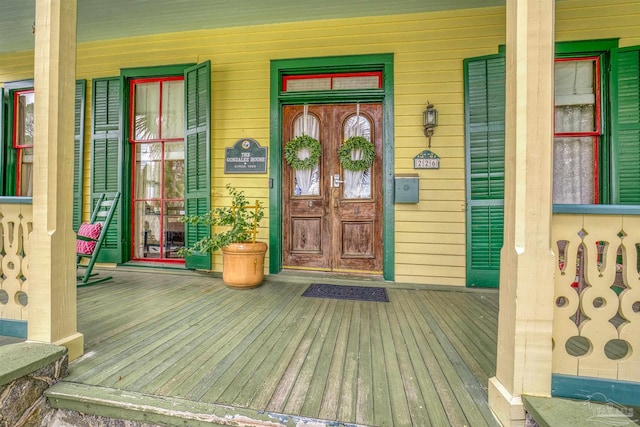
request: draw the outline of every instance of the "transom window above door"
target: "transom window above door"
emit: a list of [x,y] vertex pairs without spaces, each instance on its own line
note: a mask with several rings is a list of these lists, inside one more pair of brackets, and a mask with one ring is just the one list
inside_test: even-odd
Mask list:
[[344,73],[318,74],[300,75],[284,76],[282,79],[282,92],[288,92],[319,91],[347,90],[368,89],[382,89],[382,72],[376,71],[374,72]]

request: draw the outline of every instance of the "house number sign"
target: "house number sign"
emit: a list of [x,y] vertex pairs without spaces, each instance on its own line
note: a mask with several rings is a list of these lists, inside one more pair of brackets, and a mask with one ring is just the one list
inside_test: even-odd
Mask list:
[[261,147],[259,143],[253,139],[247,138],[238,140],[232,147],[225,148],[224,174],[241,173],[267,173],[267,147]]
[[438,155],[429,150],[425,150],[414,157],[414,169],[439,169],[440,165],[440,159]]

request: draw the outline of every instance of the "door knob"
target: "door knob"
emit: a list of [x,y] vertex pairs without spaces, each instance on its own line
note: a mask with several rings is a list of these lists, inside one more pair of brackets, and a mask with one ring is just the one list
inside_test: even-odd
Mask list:
[[336,188],[339,188],[341,183],[345,182],[344,181],[340,179],[340,175],[338,174],[334,174],[333,177],[333,184],[332,186]]

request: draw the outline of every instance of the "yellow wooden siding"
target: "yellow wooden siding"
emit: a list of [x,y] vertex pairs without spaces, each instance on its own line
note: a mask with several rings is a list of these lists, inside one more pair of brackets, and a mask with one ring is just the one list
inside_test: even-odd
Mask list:
[[[250,199],[257,198],[268,207],[268,175],[223,175],[224,150],[240,138],[250,137],[269,147],[270,63],[272,59],[298,58],[383,53],[394,53],[394,119],[395,173],[418,173],[420,178],[420,203],[416,205],[396,205],[395,244],[395,280],[401,282],[465,286],[465,186],[463,58],[497,53],[498,46],[505,43],[505,16],[503,7],[442,12],[319,21],[197,31],[85,43],[78,46],[77,77],[87,79],[119,75],[122,68],[212,61],[212,190],[213,194],[223,194],[227,181],[246,189]],[[556,31],[558,41],[621,37],[620,46],[640,45],[640,5],[634,0],[569,0],[556,3]],[[439,125],[432,140],[432,150],[441,157],[441,168],[437,170],[413,170],[413,157],[428,147],[422,132],[422,113],[428,100],[439,110]],[[33,54],[22,52],[0,56],[0,82],[32,77]],[[88,106],[85,141],[85,194],[89,193],[90,108]],[[260,239],[268,240],[268,218],[264,219]],[[214,259],[214,269],[220,270],[222,261],[218,255]],[[87,105],[91,106],[91,84],[87,85]],[[88,217],[89,207],[85,202],[84,215]],[[219,204],[219,198],[213,197],[213,203]]]

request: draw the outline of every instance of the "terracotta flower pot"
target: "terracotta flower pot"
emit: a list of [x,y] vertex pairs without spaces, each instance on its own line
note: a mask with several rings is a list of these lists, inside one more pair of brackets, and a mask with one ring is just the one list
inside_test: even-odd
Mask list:
[[257,287],[263,282],[264,276],[264,261],[267,245],[263,242],[257,242],[255,243],[233,243],[221,249],[223,256],[223,270],[222,274],[223,282],[230,287],[247,289]]

